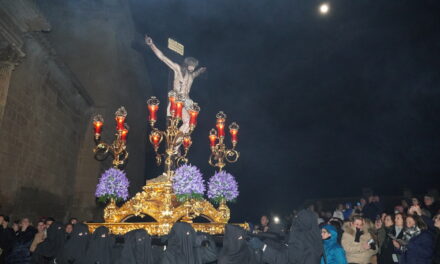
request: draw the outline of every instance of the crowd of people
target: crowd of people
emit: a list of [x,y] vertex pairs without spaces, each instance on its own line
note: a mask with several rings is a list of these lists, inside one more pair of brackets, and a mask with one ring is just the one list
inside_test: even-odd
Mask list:
[[71,264],[108,264],[112,263],[137,264],[143,263],[180,264],[200,264],[208,263],[231,264],[259,263],[276,264],[344,264],[348,263],[363,264],[440,264],[440,216],[439,207],[433,196],[425,195],[422,203],[415,197],[409,202],[405,200],[400,204],[395,206],[391,214],[382,205],[378,196],[373,195],[361,200],[354,207],[349,204],[337,206],[333,213],[316,212],[312,206],[296,213],[289,228],[279,228],[280,223],[271,223],[269,217],[263,215],[258,226],[251,226],[249,231],[234,225],[226,225],[224,234],[221,240],[208,234],[196,232],[190,224],[179,222],[174,225],[168,235],[158,238],[161,243],[154,243],[146,230],[140,229],[128,232],[122,238],[113,236],[106,227],[99,227],[91,235],[87,226],[74,218],[64,225],[50,217],[38,221],[34,227],[29,219],[25,218],[10,223],[7,215],[0,215],[0,263],[13,264],[25,264],[29,263],[44,264],[52,263]]

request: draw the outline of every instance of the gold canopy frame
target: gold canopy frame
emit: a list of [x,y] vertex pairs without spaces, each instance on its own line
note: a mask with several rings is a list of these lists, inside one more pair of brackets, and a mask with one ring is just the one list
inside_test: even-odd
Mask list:
[[[163,175],[148,181],[141,192],[139,192],[132,198],[126,202],[119,208],[113,199],[104,209],[104,217],[105,223],[87,223],[90,233],[100,226],[106,226],[112,234],[118,235],[122,235],[132,230],[141,228],[147,230],[150,235],[159,236],[168,234],[171,229],[173,224],[179,221],[187,222],[191,224],[195,230],[215,235],[224,233],[224,229],[230,218],[230,210],[225,202],[221,202],[217,209],[208,201],[204,199],[200,200],[190,200],[183,203],[178,202],[175,195],[172,190],[172,186],[170,178],[164,173]],[[155,220],[155,222],[141,222],[137,223],[125,222],[132,217],[137,216],[149,216]],[[208,220],[208,223],[193,223],[193,219],[200,216]],[[246,229],[250,229],[248,223],[236,224]]]

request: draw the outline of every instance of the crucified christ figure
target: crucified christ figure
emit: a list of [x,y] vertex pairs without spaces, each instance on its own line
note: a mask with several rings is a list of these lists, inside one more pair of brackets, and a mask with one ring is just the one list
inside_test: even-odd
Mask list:
[[[145,42],[151,49],[160,60],[161,60],[174,72],[173,89],[176,93],[182,96],[185,100],[185,108],[182,113],[182,119],[183,123],[180,129],[185,134],[189,132],[189,121],[190,117],[188,111],[188,110],[192,105],[192,101],[189,96],[190,90],[193,82],[195,78],[206,71],[206,67],[202,67],[196,70],[198,64],[198,60],[194,58],[190,57],[185,58],[182,66],[172,61],[163,54],[156,46],[151,38],[145,35]],[[169,114],[169,106],[168,104],[168,116]]]

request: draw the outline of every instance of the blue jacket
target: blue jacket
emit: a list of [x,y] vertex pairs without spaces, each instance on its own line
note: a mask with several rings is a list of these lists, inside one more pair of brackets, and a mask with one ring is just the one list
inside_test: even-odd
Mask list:
[[401,264],[431,264],[434,252],[434,237],[430,232],[425,230],[418,235],[410,239],[408,244],[407,249],[402,255],[402,259]]
[[347,264],[347,262],[344,249],[337,243],[337,239],[338,235],[336,228],[330,225],[327,225],[322,227],[322,228],[327,230],[331,235],[331,237],[326,240],[324,240],[324,255],[321,259],[321,264]]

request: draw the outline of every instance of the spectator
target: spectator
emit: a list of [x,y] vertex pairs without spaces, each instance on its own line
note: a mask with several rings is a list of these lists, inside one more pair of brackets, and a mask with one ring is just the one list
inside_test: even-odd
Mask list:
[[440,264],[440,214],[438,214],[434,217],[435,235],[435,244],[433,260],[433,264]]
[[420,202],[418,198],[416,197],[412,197],[411,202],[411,206],[419,206],[420,208]]
[[9,217],[4,215],[0,215],[0,248],[2,252],[0,255],[0,264],[4,264],[6,258],[10,253],[12,249],[12,245],[14,244],[15,236],[15,234],[12,228],[8,227],[9,221]]
[[346,203],[345,208],[345,210],[343,212],[343,216],[344,216],[343,220],[346,221],[350,219],[351,215],[352,215],[354,210],[353,211],[352,204],[350,203]]
[[65,236],[66,240],[68,240],[72,237],[71,236],[73,229],[73,225],[71,223],[67,223],[69,224],[66,224],[65,229]]
[[20,220],[16,220],[12,223],[12,227],[11,227],[14,233],[14,237],[17,237],[19,233],[20,229]]
[[341,241],[343,232],[342,227],[344,223],[344,222],[338,219],[339,218],[334,218],[329,221],[329,224],[335,227],[338,236],[337,237],[337,243],[340,244],[341,244]]
[[15,242],[13,245],[12,250],[6,261],[8,263],[29,263],[31,260],[31,256],[30,247],[36,232],[36,230],[32,227],[29,218],[23,218],[19,223],[19,228],[16,234]]
[[399,213],[395,215],[394,222],[395,222],[394,229],[395,236],[398,238],[402,238],[403,236],[403,232],[404,228],[405,218],[403,213]]
[[432,235],[427,229],[427,225],[423,221],[419,215],[415,214],[407,216],[406,221],[406,230],[404,231],[403,240],[393,240],[393,244],[398,251],[401,252],[401,258],[399,261],[400,264],[432,264],[433,253],[434,247],[434,240]]
[[368,204],[363,207],[362,213],[364,217],[365,218],[370,220],[374,222],[377,218],[382,212],[382,210],[378,198],[379,200],[378,196],[369,196],[368,199]]
[[388,214],[383,212],[380,217],[381,220],[383,224],[385,223],[385,219],[388,215]]
[[373,230],[372,231],[374,234],[374,238],[378,239],[377,240],[378,248],[379,252],[380,250],[381,243],[385,240],[385,237],[386,233],[384,223],[382,220],[383,219],[378,218],[375,222],[375,226]]
[[424,197],[424,202],[426,210],[430,212],[431,216],[436,216],[439,212],[439,207],[436,201],[434,200],[434,196],[427,194]]
[[395,237],[396,236],[396,232],[394,226],[394,221],[391,215],[386,215],[383,227],[379,230],[379,246],[378,263],[381,264],[391,264],[398,263],[398,261],[394,261],[393,256],[394,252],[394,248],[391,237]]
[[344,205],[342,204],[338,204],[338,205],[333,213],[333,215],[331,215],[335,218],[338,218],[342,220],[344,220],[344,215],[343,211],[344,209]]
[[343,233],[342,240],[342,245],[346,253],[346,258],[349,263],[366,264],[371,263],[371,257],[378,251],[372,246],[374,246],[372,237],[367,228],[364,219],[360,216],[355,215],[352,218],[351,222],[345,224],[343,228],[345,232]]
[[256,231],[259,232],[268,232],[269,230],[269,222],[270,222],[268,217],[267,215],[263,215],[262,217],[261,215],[260,221],[260,225],[256,227]]
[[352,214],[352,215],[355,214],[359,215],[362,214],[363,206],[363,202],[361,202],[366,200],[362,198],[361,199],[359,203],[358,201],[355,207],[354,206],[354,210]]
[[403,208],[405,213],[409,208],[409,203],[406,199],[402,199],[401,201],[401,205]]
[[337,231],[335,227],[331,225],[325,225],[321,230],[321,234],[324,244],[324,252],[323,256],[321,260],[321,264],[346,264],[347,262],[344,249],[339,245],[337,241],[338,239],[338,235]]
[[364,198],[360,198],[359,202],[360,204],[359,203],[360,206],[361,211],[367,204],[367,200]]
[[69,221],[70,224],[73,225],[74,225],[78,223],[78,219],[76,218],[71,218]]
[[394,214],[403,213],[405,212],[403,211],[405,211],[403,206],[402,205],[399,205],[395,206],[394,210]]
[[46,227],[44,223],[44,221],[39,221],[37,225],[37,232],[34,237],[33,241],[30,248],[30,252],[34,252],[39,244],[43,242],[45,240],[46,236]]
[[[378,214],[382,214],[382,216],[384,212],[384,208],[379,195],[374,195],[374,202],[378,211]],[[383,218],[382,221],[384,221]]]
[[45,222],[46,228],[49,228],[51,224],[55,222],[55,219],[53,217],[49,217],[47,218],[46,218]]

